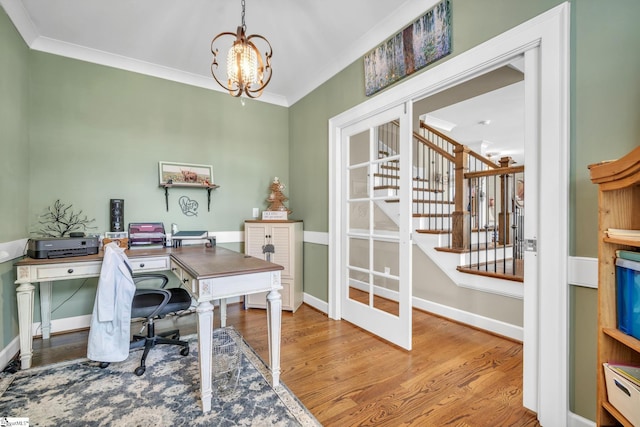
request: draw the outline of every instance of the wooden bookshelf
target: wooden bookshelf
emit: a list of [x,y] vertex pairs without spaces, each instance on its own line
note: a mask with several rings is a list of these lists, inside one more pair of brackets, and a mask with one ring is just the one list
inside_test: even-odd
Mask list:
[[633,426],[608,400],[603,365],[607,362],[624,363],[640,365],[640,340],[617,330],[616,296],[616,275],[615,270],[616,250],[640,250],[640,240],[621,237],[608,237],[606,231],[611,228],[634,230],[640,230],[640,146],[618,160],[603,162],[589,166],[592,182],[598,185],[599,224],[598,229],[599,242],[598,249],[599,269],[598,298],[598,355],[597,378],[597,426]]

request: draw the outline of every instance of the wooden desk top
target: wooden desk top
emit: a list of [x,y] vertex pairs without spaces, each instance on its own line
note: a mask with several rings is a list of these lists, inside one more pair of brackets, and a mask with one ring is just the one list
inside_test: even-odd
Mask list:
[[[210,248],[198,245],[176,248],[142,249],[126,250],[125,252],[128,258],[139,258],[169,256],[192,276],[198,279],[220,277],[272,271],[283,270],[283,266],[217,246]],[[27,257],[15,263],[14,266],[27,266],[102,261],[104,254],[102,250],[97,254],[83,256],[48,259],[35,259]]]
[[211,278],[274,271],[285,269],[280,265],[276,264],[247,255],[216,246],[209,248],[199,246],[197,249],[193,247],[187,247],[175,248],[171,250],[171,258],[188,272],[193,277],[199,279]]

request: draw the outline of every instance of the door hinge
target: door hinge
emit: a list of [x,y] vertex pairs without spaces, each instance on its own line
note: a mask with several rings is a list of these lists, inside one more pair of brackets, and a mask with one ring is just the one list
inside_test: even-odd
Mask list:
[[537,239],[524,239],[524,251],[533,252],[537,252]]

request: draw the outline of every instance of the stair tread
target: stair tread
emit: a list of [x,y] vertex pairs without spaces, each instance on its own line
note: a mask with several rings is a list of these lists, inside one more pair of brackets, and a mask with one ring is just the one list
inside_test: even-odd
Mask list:
[[413,191],[426,191],[436,193],[442,193],[445,191],[441,189],[427,188],[413,187]]
[[414,230],[418,233],[423,234],[450,234],[451,232],[451,230],[447,230],[441,229],[443,230],[425,229],[418,229]]
[[515,259],[515,272],[514,269],[514,260],[510,258],[509,259],[499,260],[488,262],[464,266],[458,266],[457,270],[461,272],[503,279],[520,282],[524,282],[524,264],[522,259]]
[[435,249],[442,252],[461,253],[465,253],[481,251],[485,250],[489,251],[501,249],[511,248],[514,245],[496,245],[492,243],[478,243],[470,245],[472,247],[460,248],[436,247]]
[[414,213],[412,214],[413,218],[448,218],[452,217],[452,213],[431,213],[433,214],[425,213]]
[[[431,204],[444,205],[444,204],[451,205],[456,204],[452,201],[433,200],[421,199],[413,199],[413,203]],[[399,199],[398,198],[394,198],[394,199],[385,200],[390,203],[398,203]]]
[[399,179],[399,177],[398,175],[390,174],[386,174],[376,173],[375,172],[374,177],[386,178],[395,179],[395,180]]

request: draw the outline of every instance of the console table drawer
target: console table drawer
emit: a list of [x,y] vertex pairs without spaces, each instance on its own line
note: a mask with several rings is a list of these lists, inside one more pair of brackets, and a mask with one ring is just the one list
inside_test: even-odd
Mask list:
[[130,259],[131,266],[134,272],[153,271],[164,271],[170,269],[169,264],[169,257],[159,257],[155,258],[149,257],[151,258],[146,258]]
[[60,266],[60,265],[48,267],[49,266],[39,266],[36,270],[36,276],[35,281],[61,279],[68,278],[70,279],[91,276],[99,276],[101,268],[101,263],[78,263],[74,264],[70,264],[66,266]]
[[187,289],[194,292],[194,278],[190,275],[179,265],[172,260],[171,261],[171,265],[170,269],[177,277],[182,285]]

